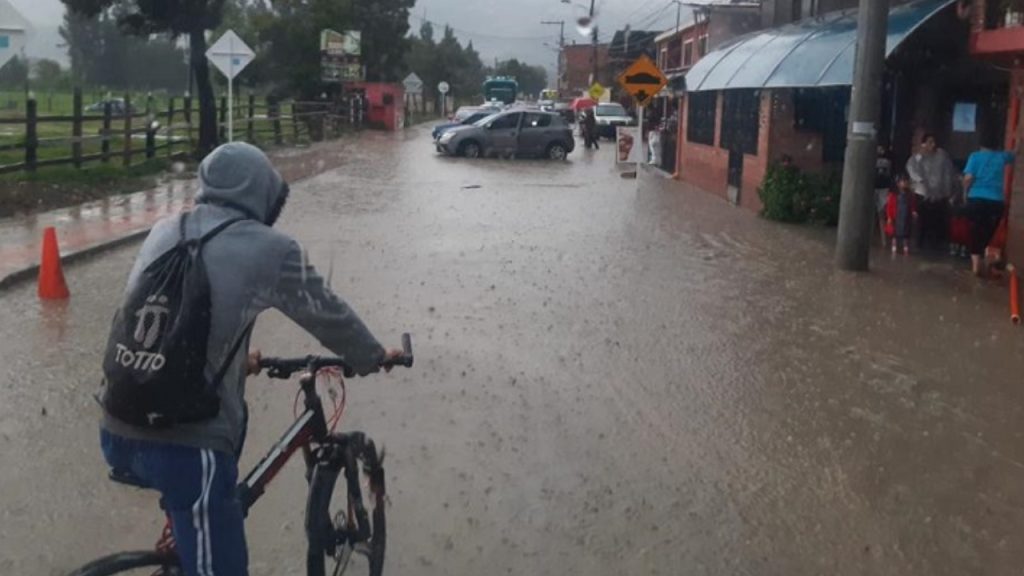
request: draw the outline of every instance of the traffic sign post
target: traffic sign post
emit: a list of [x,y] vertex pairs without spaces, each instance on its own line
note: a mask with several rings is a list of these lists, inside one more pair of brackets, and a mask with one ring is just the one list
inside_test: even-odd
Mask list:
[[638,130],[641,150],[645,152],[639,156],[637,162],[637,176],[639,176],[640,164],[646,155],[646,149],[644,143],[644,137],[643,124],[645,107],[653,98],[659,92],[667,85],[668,80],[647,55],[642,55],[618,77],[618,84],[634,98],[638,112]]
[[210,47],[206,54],[208,60],[228,78],[228,107],[227,122],[228,142],[233,141],[233,79],[239,73],[254,59],[255,53],[237,35],[234,31],[228,30]]
[[423,81],[414,73],[410,73],[403,81],[403,86],[407,94],[414,95],[418,95],[422,93],[423,85]]
[[447,116],[447,94],[450,90],[450,85],[445,81],[441,81],[437,87],[438,91],[441,95],[442,101],[442,117]]

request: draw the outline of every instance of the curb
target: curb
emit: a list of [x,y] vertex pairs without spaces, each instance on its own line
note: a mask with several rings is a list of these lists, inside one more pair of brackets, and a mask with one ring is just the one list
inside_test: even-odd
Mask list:
[[[93,245],[60,255],[61,264],[70,264],[113,249],[140,239],[149,234],[152,226],[148,226],[119,237],[103,241]],[[7,290],[22,281],[37,275],[40,266],[38,263],[29,265],[8,274],[0,279],[0,290]]]

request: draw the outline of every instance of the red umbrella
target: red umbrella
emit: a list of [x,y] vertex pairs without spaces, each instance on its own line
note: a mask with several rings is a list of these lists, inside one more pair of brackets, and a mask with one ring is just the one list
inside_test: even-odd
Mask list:
[[594,107],[598,104],[594,100],[584,97],[580,97],[573,100],[571,104],[571,109],[576,112],[590,108]]

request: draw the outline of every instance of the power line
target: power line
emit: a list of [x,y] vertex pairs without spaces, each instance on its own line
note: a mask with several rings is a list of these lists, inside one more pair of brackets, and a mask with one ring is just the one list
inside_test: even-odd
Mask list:
[[655,23],[668,8],[674,5],[674,2],[669,2],[658,10],[644,18],[635,26],[639,31]]
[[476,38],[515,41],[528,41],[547,40],[551,38],[551,35],[531,36],[504,36],[466,30],[454,27],[447,24],[438,23],[421,16],[413,15],[409,16],[416,19],[422,23],[428,23],[438,29],[442,30],[446,27],[451,29],[458,34]]

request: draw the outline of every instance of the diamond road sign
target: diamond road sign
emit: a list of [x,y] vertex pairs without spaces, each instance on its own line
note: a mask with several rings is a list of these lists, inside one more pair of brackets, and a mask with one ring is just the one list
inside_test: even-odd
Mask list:
[[406,94],[413,94],[417,95],[422,93],[424,83],[415,73],[411,73],[403,80],[403,84]]
[[208,49],[206,56],[209,61],[228,78],[232,79],[246,67],[254,58],[255,54],[234,31],[228,30]]
[[650,58],[644,54],[619,76],[618,81],[621,87],[632,96],[638,106],[645,106],[667,83],[667,79]]

